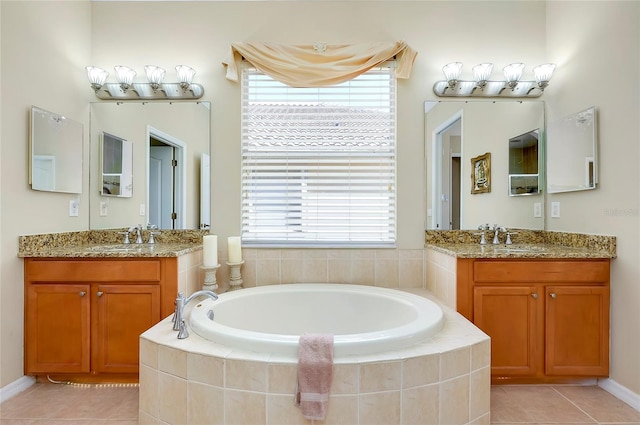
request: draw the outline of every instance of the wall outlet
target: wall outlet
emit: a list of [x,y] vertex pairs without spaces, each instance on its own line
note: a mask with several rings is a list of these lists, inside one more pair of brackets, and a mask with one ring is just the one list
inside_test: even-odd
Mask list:
[[145,204],[143,203],[142,202],[139,206],[139,215],[141,216],[145,216],[146,212]]
[[534,213],[533,211],[534,218],[541,218],[542,216],[542,205],[540,202],[536,202],[535,204],[534,202]]
[[560,202],[552,202],[551,205],[551,217],[554,218],[560,218]]
[[107,216],[108,214],[108,202],[104,201],[101,201],[100,204],[100,211],[99,215],[102,216]]
[[69,201],[69,216],[71,217],[75,217],[79,216],[79,199],[76,198]]

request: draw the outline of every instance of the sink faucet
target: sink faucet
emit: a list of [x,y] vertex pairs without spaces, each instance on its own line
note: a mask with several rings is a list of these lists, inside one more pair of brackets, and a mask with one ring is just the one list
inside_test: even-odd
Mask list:
[[482,225],[478,226],[478,230],[481,230],[481,233],[477,233],[474,235],[480,235],[481,237],[480,241],[480,245],[486,245],[486,242],[485,231],[490,229],[488,222],[487,224]]
[[142,226],[143,225],[139,224],[137,226],[133,226],[129,228],[128,232],[130,233],[135,231],[136,239],[135,243],[137,244],[141,244],[143,243],[142,236]]
[[495,223],[493,229],[494,233],[494,237],[492,243],[493,244],[495,245],[500,244],[499,237],[498,238],[499,234],[500,231],[505,232],[507,232],[506,228],[504,227],[499,226],[496,224]]
[[203,295],[207,296],[213,300],[217,300],[218,296],[215,292],[208,290],[201,290],[195,292],[188,297],[185,298],[182,293],[179,292],[175,302],[175,312],[173,318],[173,330],[179,331],[177,338],[180,339],[184,339],[189,336],[184,319],[184,308],[189,302],[195,298]]

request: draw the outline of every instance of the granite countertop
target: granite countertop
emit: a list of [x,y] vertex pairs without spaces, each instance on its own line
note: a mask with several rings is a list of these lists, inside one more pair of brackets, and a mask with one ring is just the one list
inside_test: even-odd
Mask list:
[[[198,230],[179,230],[167,231],[163,230],[155,237],[156,243],[152,244],[145,243],[141,244],[122,244],[122,236],[117,232],[123,229],[99,231],[101,230],[21,236],[19,236],[18,258],[133,258],[156,257],[176,257],[202,249],[202,236],[209,232]],[[143,235],[143,240],[148,240],[148,231],[144,230]]]
[[457,230],[445,231],[427,230],[425,236],[425,247],[458,258],[516,258],[539,259],[609,259],[616,258],[616,237],[610,236],[544,231],[537,231],[517,229],[509,229],[519,238],[510,245],[503,244],[494,245],[490,243],[486,245],[479,245],[477,231],[471,231]]

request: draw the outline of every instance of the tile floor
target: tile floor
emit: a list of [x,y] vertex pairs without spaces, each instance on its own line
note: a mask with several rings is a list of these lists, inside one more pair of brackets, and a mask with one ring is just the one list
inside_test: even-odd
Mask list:
[[[630,425],[640,425],[640,413],[628,405],[596,386],[493,386],[491,392],[491,424],[564,424],[581,425],[585,424]],[[38,383],[23,392],[0,404],[0,425],[137,425],[138,403],[138,387],[81,387]]]

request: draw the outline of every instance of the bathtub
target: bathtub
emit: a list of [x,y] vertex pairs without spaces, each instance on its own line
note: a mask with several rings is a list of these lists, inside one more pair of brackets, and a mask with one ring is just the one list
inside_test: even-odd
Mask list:
[[[335,332],[335,341],[333,379],[325,424],[350,424],[354,425],[439,423],[471,425],[490,422],[490,338],[462,316],[440,302],[428,291],[421,289],[402,291],[367,286],[340,284],[285,284],[241,290],[222,294],[218,300],[189,305],[186,318],[191,336],[179,340],[170,316],[143,333],[140,338],[140,359],[139,422],[194,425],[269,424],[310,424],[293,402],[297,372],[297,342],[299,334],[306,332]],[[317,305],[313,311],[299,301],[310,296]],[[214,313],[213,321],[208,318],[210,310]],[[229,327],[227,320],[237,323]]]
[[413,346],[433,336],[442,329],[444,318],[443,312],[438,304],[421,296],[397,290],[369,286],[342,284],[287,284],[250,288],[221,294],[218,300],[203,301],[192,309],[189,320],[191,330],[207,340],[230,347],[263,353],[296,356],[299,336],[312,333],[326,333],[334,335],[334,357],[339,358],[345,356],[374,354]]

